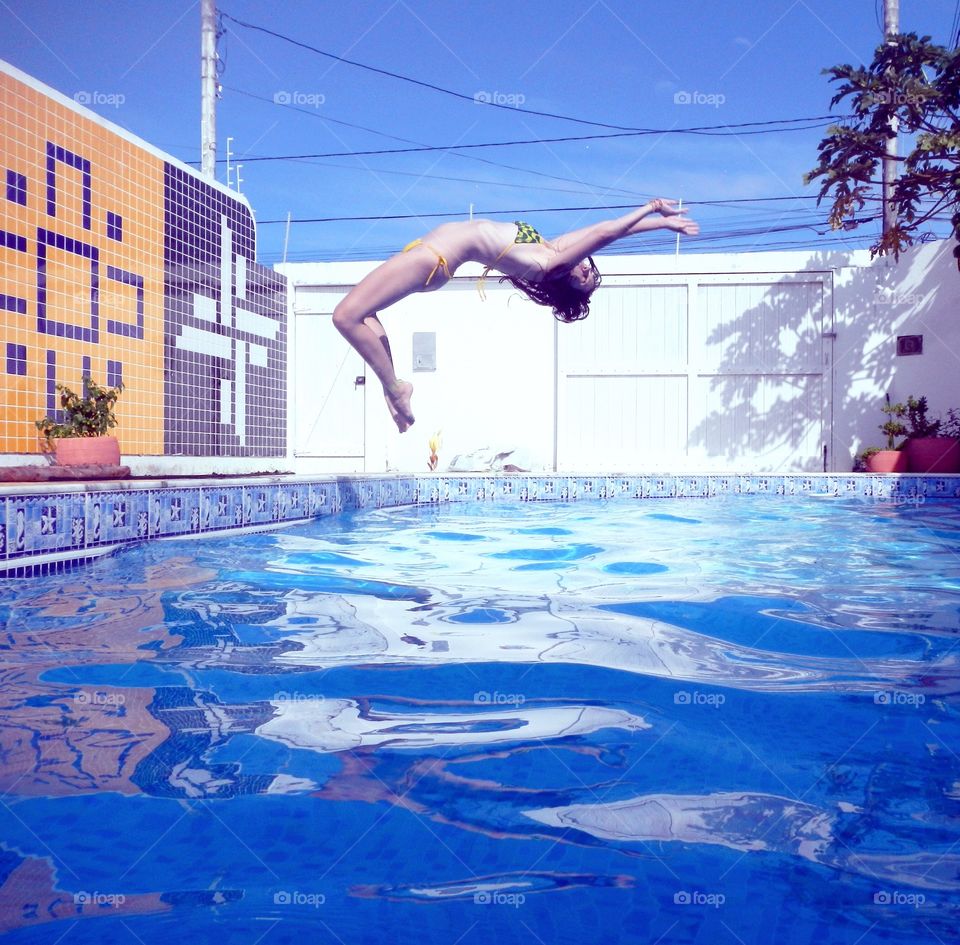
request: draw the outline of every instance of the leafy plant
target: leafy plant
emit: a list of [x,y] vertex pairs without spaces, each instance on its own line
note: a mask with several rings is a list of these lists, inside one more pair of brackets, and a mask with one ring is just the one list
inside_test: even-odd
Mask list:
[[909,432],[910,438],[917,438],[936,437],[942,424],[939,420],[931,421],[927,419],[928,406],[926,397],[922,396],[917,400],[911,394],[907,400],[907,415],[910,428]]
[[902,418],[907,415],[908,409],[906,405],[899,403],[891,404],[888,397],[887,403],[881,409],[889,417],[879,428],[887,437],[887,449],[894,450],[900,448],[895,445],[895,437],[907,435],[909,431]]
[[83,377],[84,395],[79,395],[61,383],[55,386],[60,393],[60,403],[64,413],[62,421],[47,415],[34,423],[45,440],[69,437],[93,437],[106,435],[118,422],[115,415],[115,405],[123,389],[122,383],[112,388],[106,388],[96,384],[90,377]]
[[[827,136],[818,144],[819,164],[805,175],[805,183],[821,178],[818,203],[829,195],[832,202],[828,219],[833,229],[849,229],[878,219],[883,161],[892,127],[898,127],[902,140],[912,140],[913,149],[897,158],[897,176],[891,195],[898,220],[871,246],[871,255],[891,254],[895,257],[923,235],[922,228],[935,218],[950,214],[954,237],[960,240],[960,100],[960,48],[952,49],[933,44],[930,37],[908,33],[891,36],[876,48],[872,62],[866,66],[839,65],[823,71],[839,84],[830,105],[844,101],[852,113],[827,129]],[[865,206],[877,209],[860,216]],[[960,262],[960,244],[953,251]]]
[[940,422],[939,429],[940,435],[956,439],[960,439],[960,411],[955,408],[949,408]]

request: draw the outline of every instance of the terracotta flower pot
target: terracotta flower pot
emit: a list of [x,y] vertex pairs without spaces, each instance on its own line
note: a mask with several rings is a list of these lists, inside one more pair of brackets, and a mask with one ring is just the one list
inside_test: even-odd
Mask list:
[[906,447],[910,472],[927,473],[951,473],[960,472],[960,441],[950,437],[929,437],[909,440]]
[[114,466],[119,465],[120,457],[119,443],[116,437],[110,436],[100,437],[71,437],[57,439],[55,443],[55,456],[58,465],[66,466],[87,465],[99,465]]
[[909,467],[906,452],[895,450],[882,450],[866,457],[864,461],[868,472],[879,473],[895,473],[906,472]]

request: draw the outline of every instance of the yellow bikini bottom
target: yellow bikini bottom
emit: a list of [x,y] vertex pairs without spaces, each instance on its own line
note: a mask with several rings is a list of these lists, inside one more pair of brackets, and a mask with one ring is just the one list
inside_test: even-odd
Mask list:
[[421,245],[425,247],[435,254],[437,258],[437,262],[425,281],[424,286],[428,286],[438,270],[441,270],[448,280],[452,278],[447,262],[444,256],[431,246],[424,243],[422,239],[415,239],[404,247],[402,251],[405,253]]

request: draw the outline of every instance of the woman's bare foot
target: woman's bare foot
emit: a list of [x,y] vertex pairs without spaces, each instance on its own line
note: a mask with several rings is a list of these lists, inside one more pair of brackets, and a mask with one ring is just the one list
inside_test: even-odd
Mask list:
[[414,387],[411,383],[398,379],[392,392],[384,391],[386,400],[392,416],[400,432],[405,432],[415,421],[410,402]]

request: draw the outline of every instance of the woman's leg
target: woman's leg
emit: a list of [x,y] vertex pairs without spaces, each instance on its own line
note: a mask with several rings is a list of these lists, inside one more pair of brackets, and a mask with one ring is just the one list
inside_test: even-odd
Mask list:
[[[393,364],[392,353],[387,335],[377,315],[374,314],[365,318],[364,322],[374,333],[379,339],[390,361],[391,367]],[[401,426],[397,409],[394,406],[389,395],[386,387],[384,385],[383,392],[387,405],[392,417],[399,427]],[[404,432],[407,427],[403,427],[400,432]],[[412,384],[410,388],[412,393]],[[399,383],[404,384],[401,380]]]
[[[395,255],[361,280],[336,307],[333,316],[333,323],[375,373],[383,386],[384,395],[399,430],[403,432],[415,422],[409,401],[414,390],[411,383],[397,379],[386,334],[376,314],[405,297],[421,290],[436,263],[436,254],[422,245],[409,252]],[[438,271],[431,281],[431,289],[447,281]]]

